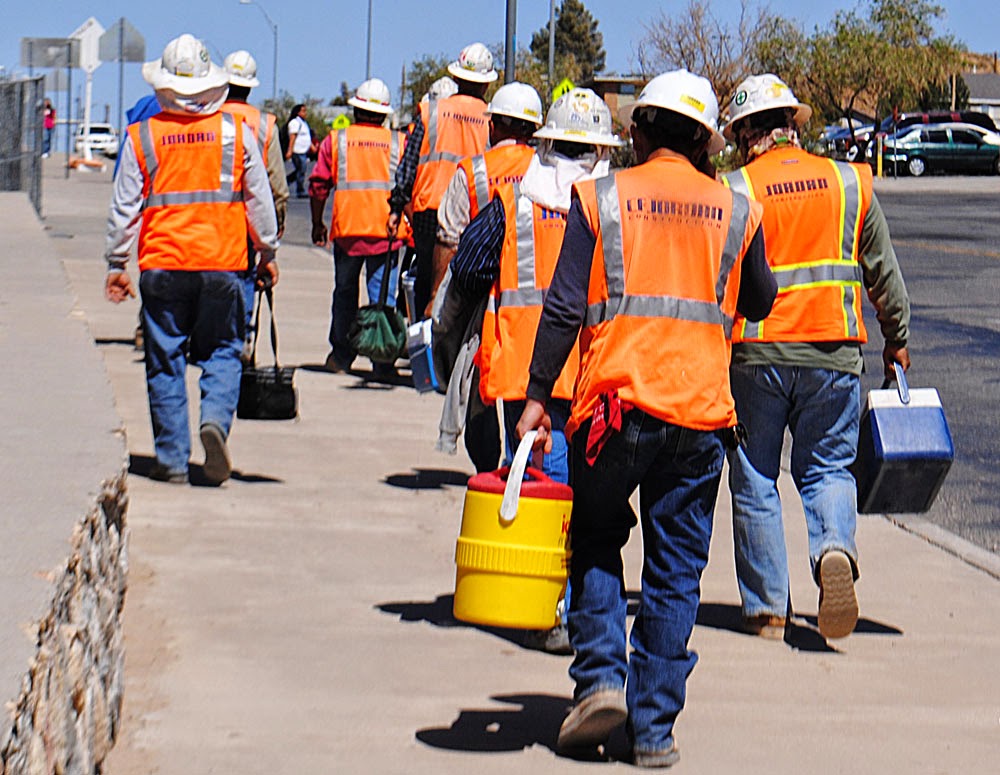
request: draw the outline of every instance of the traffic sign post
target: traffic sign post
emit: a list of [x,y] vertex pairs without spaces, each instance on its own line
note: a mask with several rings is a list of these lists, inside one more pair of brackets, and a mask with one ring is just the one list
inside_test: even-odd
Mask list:
[[127,19],[122,17],[99,37],[99,56],[102,61],[119,61],[118,113],[118,134],[121,139],[124,129],[124,111],[123,104],[124,82],[124,62],[143,62],[145,58],[145,42],[143,37]]
[[29,74],[33,73],[33,67],[59,68],[66,67],[66,124],[67,128],[66,143],[66,178],[69,174],[69,161],[72,136],[72,68],[79,65],[80,45],[78,40],[71,38],[21,38],[21,65],[29,67]]
[[69,37],[79,41],[79,67],[84,70],[86,77],[83,123],[83,157],[89,162],[92,158],[92,152],[89,144],[91,113],[93,72],[100,66],[101,62],[99,55],[99,41],[106,29],[93,17],[90,17],[77,28]]

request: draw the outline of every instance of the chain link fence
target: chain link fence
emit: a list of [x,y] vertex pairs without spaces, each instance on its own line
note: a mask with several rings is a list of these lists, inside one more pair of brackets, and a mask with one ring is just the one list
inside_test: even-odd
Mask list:
[[26,191],[37,213],[41,214],[41,155],[43,132],[44,77],[40,76],[35,78],[5,81],[0,81],[0,191]]

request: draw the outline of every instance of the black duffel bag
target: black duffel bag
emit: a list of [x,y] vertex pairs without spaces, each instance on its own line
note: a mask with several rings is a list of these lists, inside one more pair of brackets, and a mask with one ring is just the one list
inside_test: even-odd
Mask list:
[[[253,341],[249,362],[244,364],[241,378],[240,393],[236,416],[241,419],[276,420],[294,419],[297,415],[297,394],[294,385],[294,367],[279,367],[277,352],[277,332],[273,309],[273,293],[270,287],[258,291],[251,328]],[[274,357],[274,366],[256,366],[256,350],[258,338],[260,313],[262,305],[261,298],[266,296],[270,313],[271,344]]]

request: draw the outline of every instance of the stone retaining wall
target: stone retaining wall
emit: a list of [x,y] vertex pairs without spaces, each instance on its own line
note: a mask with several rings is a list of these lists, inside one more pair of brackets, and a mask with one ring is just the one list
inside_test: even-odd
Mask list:
[[123,694],[124,662],[122,615],[127,584],[128,551],[126,476],[124,470],[118,478],[102,484],[102,492],[90,512],[77,524],[71,542],[71,552],[65,565],[52,573],[54,592],[51,608],[31,633],[37,649],[23,682],[22,691],[11,709],[13,721],[0,745],[0,771],[5,775],[44,773],[86,774],[96,773],[117,738]]

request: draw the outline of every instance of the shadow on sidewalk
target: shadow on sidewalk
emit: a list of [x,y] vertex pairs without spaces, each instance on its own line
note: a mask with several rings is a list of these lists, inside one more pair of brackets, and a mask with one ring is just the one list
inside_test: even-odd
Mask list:
[[475,752],[508,752],[522,750],[537,744],[555,752],[559,728],[572,702],[570,698],[541,694],[495,695],[490,700],[520,707],[514,708],[463,709],[449,727],[437,727],[418,730],[415,737],[426,745],[447,750]]
[[[150,473],[155,462],[155,456],[131,454],[128,473],[150,479]],[[239,482],[251,484],[280,484],[285,483],[283,479],[268,476],[261,474],[247,473],[234,469],[230,478]],[[195,486],[214,487],[218,485],[210,484],[204,475],[202,466],[198,464],[190,464],[189,469],[190,485]]]
[[[528,648],[524,643],[525,634],[530,631],[481,625],[460,621],[453,616],[454,594],[439,595],[434,601],[408,601],[381,603],[374,606],[384,613],[398,615],[401,622],[426,622],[436,627],[449,628],[471,628],[496,637],[523,648]],[[539,650],[540,655],[546,653]]]
[[446,486],[455,486],[466,487],[471,476],[467,473],[455,470],[439,469],[413,468],[411,473],[399,473],[387,475],[383,481],[391,486],[415,490],[442,489]]

